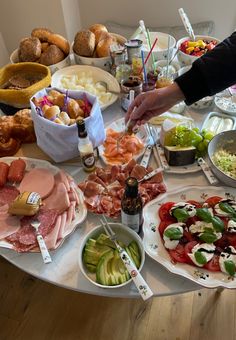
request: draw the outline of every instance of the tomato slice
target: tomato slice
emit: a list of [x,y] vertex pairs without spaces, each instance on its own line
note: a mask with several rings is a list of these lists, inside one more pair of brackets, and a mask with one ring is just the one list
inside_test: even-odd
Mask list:
[[171,220],[164,220],[166,221],[161,221],[158,227],[159,232],[162,237],[163,237],[163,234],[167,226],[173,223],[173,221]]
[[187,241],[187,243],[194,241],[196,241],[196,239],[192,233],[186,230],[184,230],[183,235],[183,239],[184,237]]
[[208,269],[208,270],[216,272],[216,271],[220,271],[219,258],[219,256],[218,255],[214,255],[212,259],[206,264],[205,263],[204,268]]
[[185,249],[183,245],[179,244],[178,244],[176,248],[172,250],[169,250],[169,253],[171,257],[174,262],[186,263],[188,262],[188,258],[186,257],[184,249]]
[[188,254],[192,252],[192,248],[200,242],[195,241],[191,241],[187,243],[184,248],[185,255],[187,259],[187,262],[195,265],[192,261],[188,255]]
[[228,233],[227,232],[226,237],[228,241],[231,246],[236,247],[236,234],[234,233]]
[[169,219],[173,220],[173,223],[177,220],[171,216],[169,212],[171,208],[175,203],[173,202],[167,202],[163,204],[162,204],[160,208],[159,209],[158,213],[160,218],[162,221],[167,220],[171,220]]
[[213,207],[222,200],[222,197],[216,196],[211,196],[213,197],[209,197],[205,202],[206,203],[210,206],[208,207]]

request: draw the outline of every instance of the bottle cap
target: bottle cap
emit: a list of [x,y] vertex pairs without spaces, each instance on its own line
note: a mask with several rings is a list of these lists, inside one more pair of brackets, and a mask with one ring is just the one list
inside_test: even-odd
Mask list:
[[78,132],[78,136],[82,138],[88,137],[87,136],[87,132],[85,127],[85,123],[83,119],[80,119],[76,121]]
[[131,197],[136,197],[138,194],[138,182],[136,178],[132,177],[128,177],[125,183],[126,183],[126,185],[125,192],[126,196]]

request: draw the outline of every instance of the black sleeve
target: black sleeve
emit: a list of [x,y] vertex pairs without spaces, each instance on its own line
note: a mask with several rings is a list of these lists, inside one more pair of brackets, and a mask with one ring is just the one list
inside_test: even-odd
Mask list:
[[185,101],[187,105],[189,105],[204,97],[213,95],[236,83],[236,31],[231,36],[227,38],[222,42],[217,45],[214,49],[208,52],[194,62],[191,69],[186,73],[175,79],[175,82],[178,84],[185,96]]

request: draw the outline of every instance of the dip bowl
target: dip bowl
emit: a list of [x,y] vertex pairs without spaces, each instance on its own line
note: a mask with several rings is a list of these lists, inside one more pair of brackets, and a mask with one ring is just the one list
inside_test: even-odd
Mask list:
[[[208,147],[208,155],[210,163],[211,168],[216,177],[222,182],[227,185],[236,188],[236,179],[232,177],[226,169],[222,169],[215,163],[217,162],[215,158],[219,151],[223,150],[232,155],[236,156],[236,130],[228,130],[230,131],[225,131],[214,136],[212,140],[209,142]],[[236,162],[235,160],[231,163],[233,163],[232,167],[234,167],[234,172],[236,167]],[[230,160],[229,156],[227,157],[227,164]]]

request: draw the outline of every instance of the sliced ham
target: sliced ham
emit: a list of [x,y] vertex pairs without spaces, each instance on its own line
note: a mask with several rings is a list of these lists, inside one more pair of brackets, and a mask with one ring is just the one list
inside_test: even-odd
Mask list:
[[55,226],[50,233],[46,235],[44,239],[48,249],[55,249],[57,243],[58,235],[60,230],[61,220],[61,215],[59,215],[56,220]]
[[52,192],[47,198],[43,200],[44,207],[47,209],[53,209],[57,210],[59,214],[63,213],[64,211],[68,209],[70,205],[70,201],[69,197],[65,184],[61,182],[57,183],[56,183]]
[[59,231],[58,236],[58,240],[62,239],[65,236],[63,236],[65,233],[66,224],[67,216],[67,212],[64,212],[61,216],[61,222]]
[[54,177],[51,171],[47,169],[41,168],[35,168],[26,173],[23,179],[20,184],[19,189],[21,193],[25,191],[32,192],[37,192],[41,197],[43,199],[49,196],[51,193],[54,187],[55,181]]
[[132,170],[130,174],[131,177],[135,177],[136,179],[140,179],[144,177],[147,173],[147,171],[144,167],[139,165],[140,164],[136,164],[134,168]]
[[17,232],[20,228],[20,221],[18,217],[9,215],[6,211],[4,215],[3,212],[0,216],[0,239],[3,239]]
[[58,183],[62,183],[60,182],[64,183],[65,186],[67,191],[70,191],[70,184],[68,178],[66,174],[63,170],[60,170],[55,176],[55,182]]

